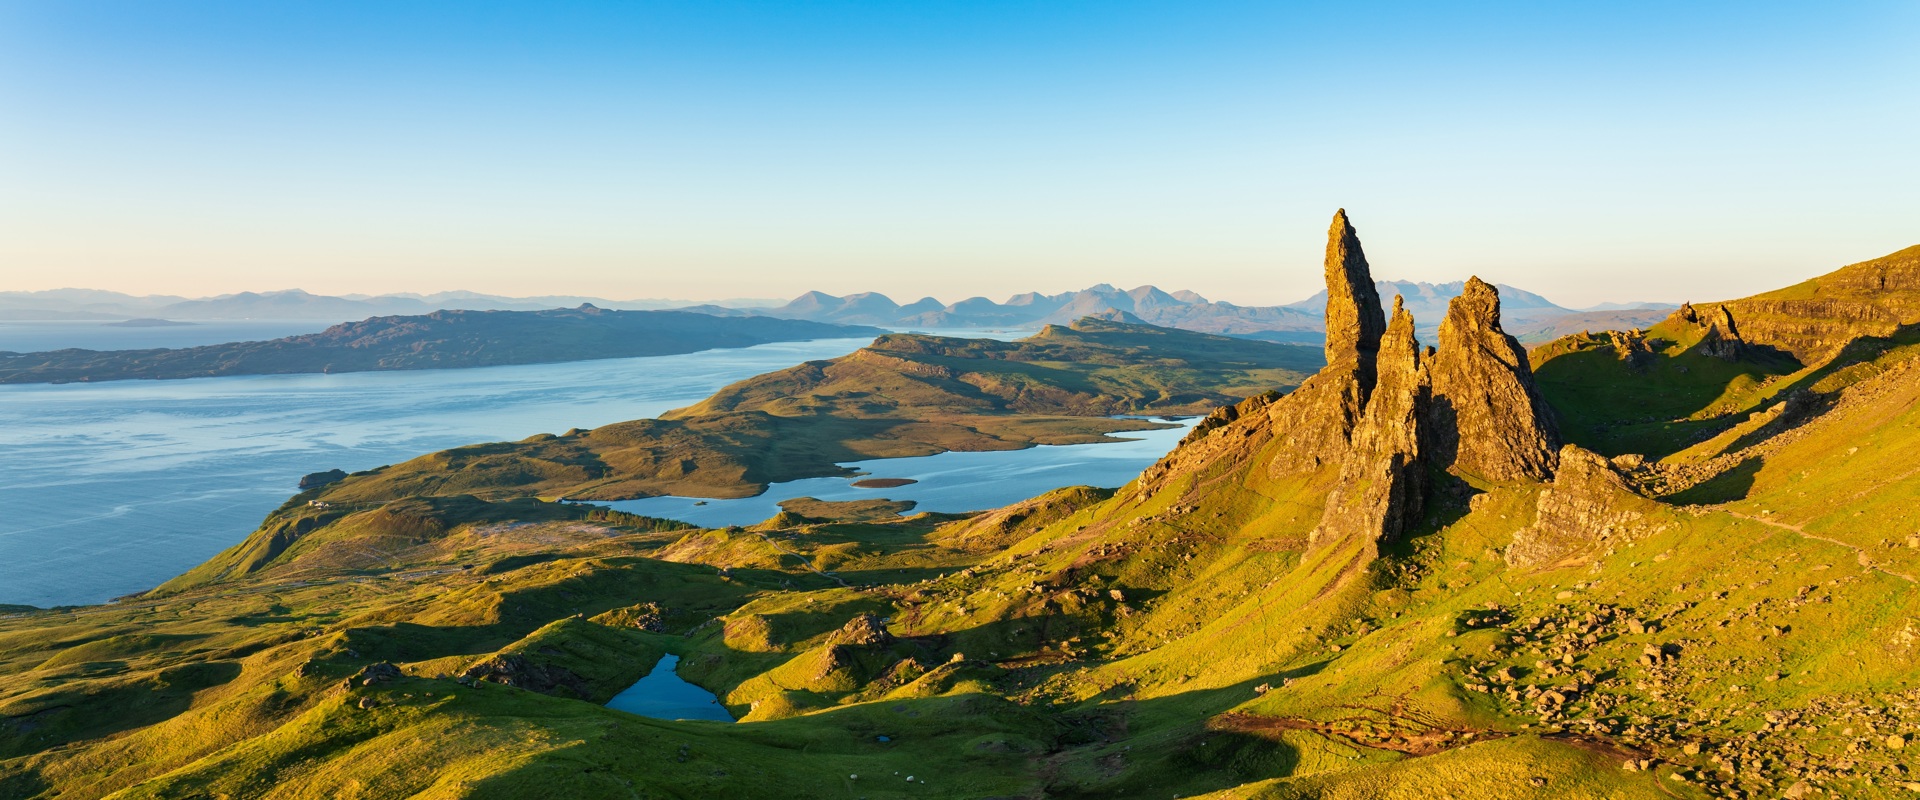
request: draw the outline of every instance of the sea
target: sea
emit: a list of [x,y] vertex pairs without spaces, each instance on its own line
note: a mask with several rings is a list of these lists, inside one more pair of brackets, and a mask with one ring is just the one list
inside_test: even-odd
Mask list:
[[[729,383],[805,361],[843,356],[871,340],[850,338],[780,343],[669,356],[466,369],[121,381],[86,384],[0,386],[0,603],[46,607],[97,603],[148,590],[243,540],[271,510],[295,493],[301,475],[330,469],[365,470],[446,448],[643,418],[695,403]],[[921,483],[879,494],[920,501],[926,510],[986,509],[1073,484],[1120,486],[1171,448],[1178,432],[1158,432],[1126,442],[991,453],[961,453],[854,466],[884,477],[919,478]],[[836,490],[874,497],[873,490],[851,490],[846,479],[821,479],[824,483],[782,487],[751,502],[668,498],[634,510],[705,524],[742,524],[770,517],[767,506],[797,491],[824,499],[841,499]],[[94,349],[138,348],[184,328],[109,328],[110,333],[83,331]],[[11,327],[43,326],[30,340],[68,347],[48,326],[99,327],[60,323],[17,323]],[[1027,332],[928,331],[941,334],[1014,338]],[[990,469],[965,469],[982,458],[995,462]]]

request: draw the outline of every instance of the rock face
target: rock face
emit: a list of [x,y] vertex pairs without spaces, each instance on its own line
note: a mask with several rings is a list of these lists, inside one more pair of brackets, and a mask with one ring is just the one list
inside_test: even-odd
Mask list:
[[1344,460],[1349,437],[1359,421],[1375,381],[1380,339],[1386,328],[1379,297],[1359,239],[1343,210],[1337,211],[1329,230],[1324,269],[1327,286],[1327,367],[1267,409],[1276,431],[1289,439],[1289,445],[1269,466],[1275,477],[1307,471]]
[[1452,301],[1439,331],[1439,350],[1432,366],[1432,387],[1435,398],[1430,419],[1433,431],[1433,457],[1441,466],[1497,481],[1546,480],[1553,476],[1560,442],[1534,381],[1525,350],[1500,328],[1498,291],[1476,277],[1469,280],[1463,294]]
[[1742,356],[1746,348],[1729,308],[1725,304],[1710,306],[1703,312],[1686,303],[1673,315],[1681,320],[1704,329],[1699,344],[1695,346],[1702,354],[1733,361]]
[[1162,462],[1144,473],[1138,490],[1143,496],[1168,481],[1271,448],[1267,471],[1273,479],[1337,467],[1339,473],[1309,541],[1314,548],[1359,541],[1376,553],[1378,545],[1402,537],[1422,522],[1431,470],[1453,470],[1499,481],[1552,479],[1560,444],[1521,346],[1501,329],[1498,290],[1476,278],[1468,281],[1439,329],[1440,349],[1424,351],[1415,337],[1415,319],[1398,300],[1388,325],[1356,232],[1342,210],[1332,221],[1326,253],[1328,365],[1286,396],[1253,398],[1212,416]]
[[305,475],[298,481],[298,489],[305,490],[325,486],[344,479],[349,475],[344,471],[337,468],[323,472],[318,472]]
[[1396,298],[1394,313],[1378,351],[1376,385],[1368,401],[1362,421],[1354,431],[1338,483],[1329,497],[1321,524],[1310,537],[1313,544],[1359,538],[1374,545],[1396,539],[1417,523],[1424,505],[1425,467],[1421,457],[1422,421],[1428,410],[1430,388],[1419,343],[1414,337],[1414,319]]
[[1327,362],[1331,369],[1353,364],[1362,380],[1362,400],[1372,387],[1375,361],[1386,326],[1379,296],[1357,233],[1347,218],[1343,208],[1336,212],[1329,230],[1324,266],[1328,297],[1326,311],[1327,339],[1325,347]]
[[1538,496],[1536,522],[1516,534],[1504,557],[1510,566],[1526,567],[1550,565],[1583,552],[1592,547],[1638,536],[1644,519],[1655,504],[1635,494],[1607,459],[1570,443],[1559,454],[1559,468],[1552,485]]

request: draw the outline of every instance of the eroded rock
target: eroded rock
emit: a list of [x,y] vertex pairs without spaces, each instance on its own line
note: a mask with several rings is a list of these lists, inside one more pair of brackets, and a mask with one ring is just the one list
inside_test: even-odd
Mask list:
[[1560,442],[1534,381],[1525,350],[1501,328],[1498,291],[1476,277],[1467,280],[1462,294],[1450,301],[1448,314],[1439,329],[1439,348],[1430,369],[1433,399],[1431,415],[1432,455],[1438,465],[1498,481],[1549,480],[1554,474]]
[[1515,533],[1513,544],[1506,550],[1505,559],[1511,566],[1536,566],[1552,564],[1617,539],[1632,539],[1640,533],[1654,504],[1634,493],[1608,459],[1571,443],[1560,450],[1558,471],[1551,486],[1539,494],[1535,523]]
[[1416,524],[1424,505],[1425,467],[1421,458],[1421,427],[1429,399],[1429,386],[1419,343],[1414,337],[1414,319],[1396,296],[1392,319],[1377,355],[1378,381],[1366,406],[1364,418],[1351,437],[1350,448],[1337,483],[1329,499],[1320,525],[1311,536],[1316,545],[1358,538],[1372,545],[1396,539]]

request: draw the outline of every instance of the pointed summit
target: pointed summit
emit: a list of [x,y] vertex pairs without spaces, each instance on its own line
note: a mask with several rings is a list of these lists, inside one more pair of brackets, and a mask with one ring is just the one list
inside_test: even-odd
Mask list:
[[1536,386],[1525,350],[1501,328],[1499,291],[1476,277],[1468,280],[1461,295],[1453,299],[1438,332],[1439,348],[1432,366],[1434,456],[1440,464],[1494,480],[1550,480],[1557,465],[1560,442]]
[[1343,208],[1334,215],[1329,231],[1325,257],[1325,277],[1328,291],[1326,311],[1327,336],[1325,353],[1329,366],[1352,364],[1358,367],[1363,395],[1371,389],[1375,361],[1386,326],[1380,299],[1356,230],[1350,223]]
[[1342,208],[1335,213],[1329,232],[1325,260],[1327,339],[1325,349],[1327,365],[1271,410],[1273,415],[1290,417],[1285,435],[1289,444],[1270,461],[1271,475],[1280,476],[1342,462],[1349,448],[1348,438],[1360,420],[1376,381],[1376,364],[1386,324],[1379,297],[1357,234]]

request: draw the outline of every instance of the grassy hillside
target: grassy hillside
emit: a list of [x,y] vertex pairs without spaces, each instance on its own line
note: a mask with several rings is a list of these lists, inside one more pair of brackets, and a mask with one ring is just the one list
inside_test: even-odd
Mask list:
[[[1379,562],[1304,546],[1331,476],[1325,471],[1275,480],[1261,467],[1283,439],[1224,427],[1188,447],[1242,440],[1220,457],[1105,495],[1072,490],[974,519],[923,517],[883,524],[777,522],[753,531],[651,530],[644,520],[547,519],[553,504],[448,507],[349,523],[384,526],[397,537],[444,529],[376,558],[240,578],[218,591],[0,620],[1,794],[136,797],[517,796],[548,790],[583,796],[897,797],[1072,796],[1368,797],[1460,793],[1489,797],[1708,797],[1772,791],[1802,781],[1846,797],[1901,797],[1906,751],[1887,742],[1920,733],[1920,596],[1909,579],[1920,561],[1905,542],[1852,542],[1846,529],[1907,530],[1919,479],[1893,464],[1907,446],[1915,373],[1887,371],[1875,401],[1825,423],[1851,433],[1785,449],[1748,498],[1725,507],[1652,509],[1629,538],[1563,566],[1512,568],[1500,551],[1533,517],[1540,485],[1480,486]],[[597,707],[664,652],[682,656],[681,675],[715,691],[747,725],[643,720]],[[855,642],[844,633],[864,613],[890,618],[887,641]],[[459,677],[515,654],[534,665],[475,681]],[[380,660],[399,665],[401,677],[368,685],[347,679]],[[1865,472],[1879,478],[1846,485],[1866,503],[1813,483]]]
[[1824,397],[1854,380],[1865,367],[1920,338],[1920,246],[1852,266],[1790,287],[1744,299],[1691,307],[1643,330],[1575,334],[1535,347],[1530,354],[1541,389],[1558,413],[1563,433],[1572,441],[1607,455],[1640,454],[1657,460],[1706,443],[1744,425],[1751,427],[1799,391]]
[[[1166,459],[1120,490],[1066,489],[982,515],[826,522],[789,511],[759,526],[709,531],[523,498],[413,497],[319,508],[297,497],[253,546],[284,536],[278,552],[239,550],[166,595],[99,607],[0,616],[0,797],[566,797],[1897,798],[1920,792],[1920,511],[1920,410],[1920,344],[1902,333],[1856,339],[1815,364],[1782,344],[1738,343],[1695,318],[1657,326],[1644,337],[1581,337],[1535,351],[1540,383],[1572,438],[1549,477],[1493,481],[1420,454],[1418,485],[1343,458],[1301,459],[1302,447],[1365,442],[1396,420],[1371,404],[1349,440],[1302,425],[1350,422],[1358,362],[1344,358],[1288,396],[1262,394],[1216,412]],[[1060,369],[1053,342],[965,346],[987,380],[969,381],[942,362],[960,346],[907,337],[844,360],[740,384],[672,422],[751,414],[777,420],[942,402],[1019,403],[1042,392],[963,392]],[[655,721],[600,707],[668,652],[680,657],[679,675],[714,692],[741,723]],[[1329,500],[1381,485],[1422,487],[1410,531],[1376,538],[1328,536]],[[1383,346],[1371,399],[1436,397],[1419,353]],[[887,398],[916,397],[901,406],[858,396],[882,359],[898,359]],[[1089,386],[1130,384],[1098,363],[1076,374]],[[1355,238],[1330,263],[1366,268]],[[1582,439],[1658,460],[1591,454]],[[1404,414],[1413,429],[1461,417]],[[1503,342],[1496,325],[1468,342]]]
[[1053,326],[1017,343],[892,334],[846,357],[808,363],[734,384],[701,404],[653,419],[444,451],[370,471],[303,493],[272,514],[248,540],[162,587],[169,591],[258,570],[326,548],[350,551],[381,551],[371,534],[403,505],[425,497],[621,499],[666,494],[718,497],[752,497],[772,482],[848,473],[839,462],[965,450],[1006,450],[1038,445],[1099,442],[1116,433],[1161,427],[1143,419],[1112,418],[1120,414],[1198,414],[1274,386],[1291,386],[1320,361],[1318,350],[1089,318],[1070,328]]

